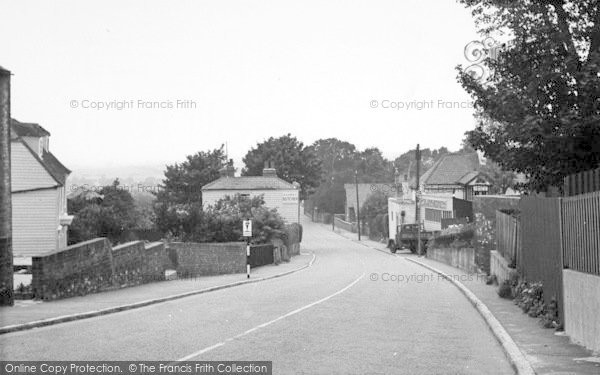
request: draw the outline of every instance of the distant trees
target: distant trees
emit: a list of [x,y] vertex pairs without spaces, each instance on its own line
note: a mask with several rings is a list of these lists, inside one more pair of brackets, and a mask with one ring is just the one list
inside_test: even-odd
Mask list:
[[112,185],[103,187],[97,192],[82,190],[67,201],[69,213],[75,216],[73,222],[68,228],[68,238],[69,244],[80,242],[99,237],[106,237],[113,243],[126,240],[123,236],[136,226],[136,208],[130,192],[120,186],[120,182],[117,178]]
[[479,112],[479,125],[468,133],[470,143],[504,169],[524,173],[529,179],[527,186],[530,190],[545,191],[550,186],[560,186],[564,175],[597,167],[600,161],[600,2],[588,0],[506,1],[502,0],[459,0],[471,10],[482,35],[510,35],[513,39],[496,60],[488,58],[484,61],[490,72],[487,81],[477,80],[459,66],[459,80],[463,87],[474,99],[474,106]]
[[274,163],[278,177],[291,183],[298,182],[301,187],[300,195],[301,199],[305,197],[312,192],[315,187],[319,185],[321,174],[321,161],[314,152],[312,148],[306,146],[295,137],[289,134],[276,138],[272,137],[265,141],[258,144],[247,153],[243,159],[245,167],[242,171],[243,176],[261,176],[266,161],[270,161]]

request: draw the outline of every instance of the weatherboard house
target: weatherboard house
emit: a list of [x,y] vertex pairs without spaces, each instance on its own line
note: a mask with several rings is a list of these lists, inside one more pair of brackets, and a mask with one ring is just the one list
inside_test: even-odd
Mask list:
[[265,202],[265,206],[276,209],[277,211],[287,223],[297,223],[299,219],[299,189],[294,185],[280,178],[276,174],[276,169],[266,166],[263,170],[262,176],[248,176],[234,177],[234,170],[232,166],[228,166],[221,171],[221,177],[213,182],[207,184],[202,187],[202,201],[204,206],[212,205],[220,199],[238,194],[252,198],[256,196],[262,195]]
[[13,234],[13,253],[15,260],[54,251],[67,245],[67,229],[74,218],[67,213],[66,186],[66,181],[70,172],[49,150],[49,141],[50,133],[38,124],[32,123],[22,123],[13,119],[11,123],[11,190]]

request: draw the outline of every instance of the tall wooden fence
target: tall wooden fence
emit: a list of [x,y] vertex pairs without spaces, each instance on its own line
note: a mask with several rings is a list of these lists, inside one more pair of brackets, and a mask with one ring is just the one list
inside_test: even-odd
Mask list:
[[541,198],[524,196],[519,203],[521,226],[520,224],[521,242],[521,250],[517,264],[517,269],[524,278],[531,282],[542,282],[544,290],[544,300],[548,304],[554,297],[558,304],[559,316],[563,317],[562,278],[562,257],[560,212],[561,208],[560,198]]
[[572,197],[563,198],[562,203],[562,231],[563,267],[578,271],[598,275],[600,275],[600,191]]
[[513,215],[500,211],[496,211],[496,229],[497,251],[511,264],[517,264],[520,260],[520,237],[519,231],[520,227],[519,219]]
[[600,191],[600,168],[594,170],[586,171],[581,172],[564,177],[564,195],[567,197],[598,191]]

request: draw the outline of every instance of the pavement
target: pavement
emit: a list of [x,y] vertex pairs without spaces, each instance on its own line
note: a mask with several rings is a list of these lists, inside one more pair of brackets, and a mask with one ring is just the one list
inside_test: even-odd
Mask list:
[[313,254],[303,253],[301,255],[295,256],[288,262],[284,262],[277,265],[266,265],[251,270],[251,279],[247,279],[246,273],[199,277],[158,282],[82,296],[46,302],[37,300],[17,300],[14,307],[0,307],[0,333],[4,329],[11,326],[29,324],[40,321],[83,314],[88,314],[99,311],[117,308],[124,309],[131,305],[153,302],[180,296],[186,294],[192,294],[222,287],[227,287],[254,281],[258,279],[270,278],[291,272],[307,266],[313,261]]
[[[232,360],[273,361],[273,374],[515,374],[502,348],[482,318],[460,291],[452,283],[433,275],[426,281],[423,276],[432,274],[421,266],[383,251],[377,251],[336,234],[324,226],[304,221],[303,252],[316,254],[316,259],[312,266],[286,276],[196,295],[102,316],[0,335],[0,359],[22,360]],[[71,307],[85,310],[88,304],[72,299]],[[148,298],[157,285],[148,285]],[[126,294],[141,286],[120,291]],[[3,309],[0,316],[8,315]]]
[[[489,310],[510,336],[531,366],[536,374],[600,374],[600,356],[596,355],[582,346],[571,343],[568,337],[564,332],[557,332],[553,329],[545,329],[539,323],[538,319],[531,318],[510,300],[500,298],[497,293],[497,286],[486,285],[486,275],[470,274],[464,271],[440,262],[414,255],[407,251],[400,252],[395,256],[412,259],[443,272],[461,283],[477,297]],[[363,238],[361,242],[366,246],[379,251],[389,252],[385,244]],[[357,242],[357,234],[342,231],[337,234]]]

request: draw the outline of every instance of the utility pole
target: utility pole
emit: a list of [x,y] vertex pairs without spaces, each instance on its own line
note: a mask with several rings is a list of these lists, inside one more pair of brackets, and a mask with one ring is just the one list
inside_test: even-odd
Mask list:
[[334,192],[334,193],[332,196],[332,200],[331,204],[332,210],[331,208],[332,222],[332,231],[335,232],[335,205],[336,201],[335,200],[334,183],[334,178],[332,175],[331,182],[331,191]]
[[11,177],[10,145],[11,139],[10,83],[10,72],[0,67],[0,306],[14,306],[13,277],[12,225]]
[[415,216],[417,224],[417,254],[422,257],[421,240],[421,223],[419,202],[420,194],[420,161],[421,157],[419,144],[417,144],[415,158],[416,156],[416,183],[415,206],[415,210],[416,208]]
[[356,199],[356,218],[357,222],[358,238],[359,242],[361,239],[361,234],[360,215],[359,199],[358,184],[358,180],[357,175],[358,177],[358,170],[355,170],[355,179]]

